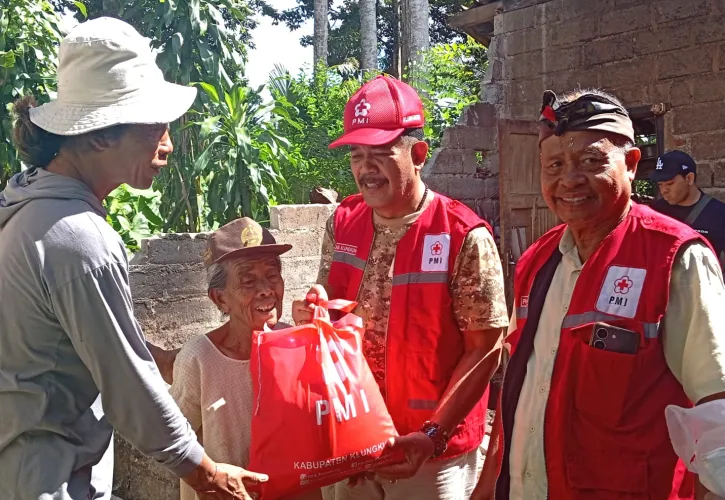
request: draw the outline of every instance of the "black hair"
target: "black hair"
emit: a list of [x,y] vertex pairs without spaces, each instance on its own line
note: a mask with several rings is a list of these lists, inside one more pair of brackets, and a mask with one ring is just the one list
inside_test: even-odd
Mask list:
[[22,161],[28,165],[45,168],[57,154],[67,138],[48,132],[32,122],[30,118],[30,109],[37,106],[37,102],[33,96],[25,96],[14,103],[13,110],[15,117],[13,128],[13,141]]
[[43,168],[47,167],[63,147],[79,148],[84,146],[89,138],[101,136],[110,139],[117,139],[128,129],[129,125],[122,124],[74,136],[64,136],[48,132],[31,121],[30,116],[30,110],[37,106],[37,102],[33,96],[29,95],[19,99],[14,103],[13,112],[15,118],[12,131],[14,145],[22,161],[28,165]]

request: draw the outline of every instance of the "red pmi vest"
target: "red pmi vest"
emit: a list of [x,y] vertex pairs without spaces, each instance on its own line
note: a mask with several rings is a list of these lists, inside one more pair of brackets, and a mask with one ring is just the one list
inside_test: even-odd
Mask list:
[[[675,257],[682,244],[696,240],[707,242],[689,227],[641,205],[633,204],[632,210],[586,262],[577,281],[562,327],[545,415],[544,446],[550,500],[597,500],[634,499],[669,500],[694,498],[694,480],[672,448],[667,429],[664,410],[667,405],[692,406],[681,386],[667,366],[662,345],[662,320],[668,304],[670,278]],[[527,250],[517,265],[515,281],[515,303],[518,329],[511,335],[512,357],[527,319],[528,295],[537,274],[549,257],[556,251],[565,229],[563,225],[552,229]],[[639,333],[639,350],[636,355],[600,350],[588,345],[596,322],[602,322]]]
[[[386,337],[386,404],[400,436],[419,430],[436,408],[464,351],[464,339],[454,317],[449,285],[455,262],[467,234],[474,228],[488,225],[464,205],[436,193],[434,199],[400,240],[396,250],[388,327]],[[356,301],[374,238],[373,213],[360,195],[354,195],[344,200],[336,210],[334,219],[335,251],[328,281],[331,297]],[[475,450],[483,441],[488,394],[488,387],[483,398],[453,433],[446,452],[440,458],[450,458]]]

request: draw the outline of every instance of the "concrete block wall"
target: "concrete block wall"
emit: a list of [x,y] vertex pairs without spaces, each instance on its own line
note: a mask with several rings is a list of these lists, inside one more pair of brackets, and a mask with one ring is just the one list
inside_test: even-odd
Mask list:
[[683,149],[693,155],[699,166],[698,184],[721,199],[725,193],[725,0],[503,0],[504,12],[496,16],[494,37],[489,48],[490,76],[484,86],[484,102],[495,106],[497,119],[537,120],[543,91],[548,88],[558,92],[594,86],[613,92],[629,107],[663,103],[671,107],[665,115],[665,149]]
[[498,177],[496,114],[495,108],[490,104],[479,103],[466,108],[458,123],[444,132],[440,148],[433,154],[423,170],[423,178],[431,189],[463,202],[495,226],[498,219]]
[[[193,336],[205,333],[220,324],[221,315],[206,295],[206,279],[202,257],[205,250],[208,233],[195,234],[168,234],[146,240],[142,243],[142,250],[131,260],[130,277],[136,315],[148,340],[166,348],[177,348]],[[271,208],[270,230],[278,242],[292,244],[294,249],[282,256],[283,275],[285,280],[285,296],[282,319],[290,322],[291,301],[303,295],[315,281],[319,268],[320,250],[326,222],[336,205],[285,205]],[[178,479],[140,454],[116,434],[115,449],[114,493],[125,500],[179,500]]]

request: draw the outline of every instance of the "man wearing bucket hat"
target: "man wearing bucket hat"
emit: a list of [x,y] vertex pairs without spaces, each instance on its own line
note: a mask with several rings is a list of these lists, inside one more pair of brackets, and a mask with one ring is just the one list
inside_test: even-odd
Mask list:
[[672,447],[664,412],[668,404],[686,408],[725,398],[725,294],[720,267],[710,246],[700,235],[683,224],[631,201],[632,184],[641,154],[635,146],[634,128],[627,111],[616,97],[596,89],[574,91],[560,97],[550,91],[544,93],[539,132],[541,190],[547,205],[564,223],[547,232],[522,255],[516,267],[513,312],[506,343],[511,352],[481,483],[472,497],[476,500],[617,499],[702,499],[702,492],[696,494],[694,477]]
[[687,224],[708,239],[720,260],[721,266],[725,266],[725,203],[706,194],[697,185],[697,165],[694,159],[684,151],[672,150],[658,158],[655,169],[650,175],[650,180],[657,182],[663,198],[655,201],[652,205],[653,209]]
[[[382,392],[400,437],[393,446],[406,450],[407,462],[377,471],[378,478],[350,488],[342,483],[335,486],[335,499],[450,499],[469,498],[482,464],[479,448],[484,439],[488,383],[499,362],[498,342],[508,322],[500,260],[488,225],[464,205],[428,189],[420,177],[429,147],[422,139],[423,106],[414,89],[399,80],[381,76],[365,84],[347,103],[344,114],[345,133],[329,147],[351,146],[351,170],[361,193],[343,201],[328,222],[318,283],[324,286],[330,296],[359,302],[355,312],[367,323],[363,350]],[[314,286],[307,301],[298,301],[294,307],[300,312],[326,290]]]
[[173,150],[167,125],[185,113],[195,99],[196,90],[165,82],[146,40],[125,22],[102,17],[79,25],[61,42],[57,100],[37,108],[29,97],[15,104],[14,143],[29,169],[13,177],[0,196],[0,495],[3,500],[57,499],[62,500],[110,499],[112,485],[114,428],[138,449],[189,483],[205,499],[250,499],[243,484],[267,480],[265,476],[211,460],[169,394],[145,342],[133,312],[126,253],[121,239],[106,222],[102,200],[122,182],[137,188],[148,188]]

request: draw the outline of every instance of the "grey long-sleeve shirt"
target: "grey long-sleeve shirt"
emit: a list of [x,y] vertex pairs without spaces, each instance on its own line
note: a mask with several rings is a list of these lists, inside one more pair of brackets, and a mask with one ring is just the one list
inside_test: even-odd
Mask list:
[[181,476],[191,472],[200,462],[204,452],[190,427],[169,394],[147,348],[140,328],[134,317],[128,278],[128,263],[122,241],[105,220],[103,207],[83,183],[35,168],[17,175],[0,195],[0,499],[5,500],[78,500],[110,498],[113,471],[112,440],[113,427],[140,451]]

